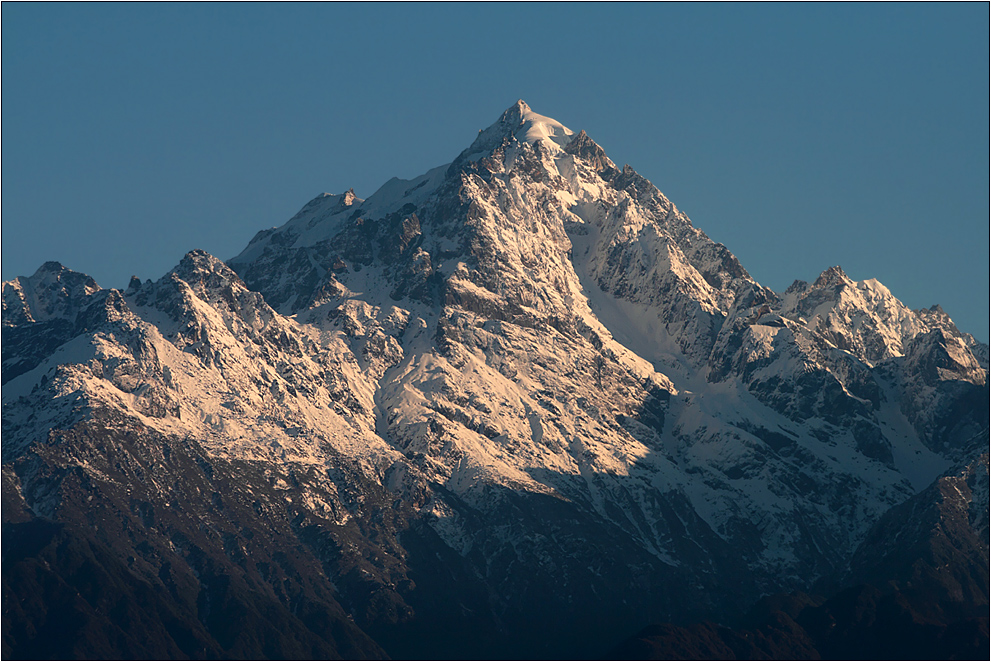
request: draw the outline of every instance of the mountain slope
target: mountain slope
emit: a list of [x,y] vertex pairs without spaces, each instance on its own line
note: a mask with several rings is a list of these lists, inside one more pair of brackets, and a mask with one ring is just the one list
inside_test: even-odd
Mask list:
[[751,610],[738,630],[706,622],[685,627],[668,624],[649,626],[611,651],[611,659],[980,659],[988,649],[988,548],[987,525],[988,499],[988,456],[986,452],[972,463],[952,470],[906,502],[889,510],[873,527],[852,558],[847,572],[831,586],[818,587],[832,595],[827,599],[798,594],[765,597]]

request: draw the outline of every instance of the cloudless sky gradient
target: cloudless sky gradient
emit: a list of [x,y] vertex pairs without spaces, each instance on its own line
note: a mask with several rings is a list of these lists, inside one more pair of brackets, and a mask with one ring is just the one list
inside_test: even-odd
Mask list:
[[989,4],[361,4],[70,4],[2,3],[2,277],[29,275],[47,259],[92,275],[104,287],[125,287],[131,274],[158,280],[194,247],[227,259],[238,253],[258,230],[282,224],[316,194],[349,189],[365,198],[391,177],[411,178],[453,158],[518,98],[576,131],[583,128],[619,166],[627,162],[656,185],[710,237],[727,245],[758,281],[779,291],[839,263],[853,279],[877,278],[913,309],[940,303],[963,330],[989,340]]

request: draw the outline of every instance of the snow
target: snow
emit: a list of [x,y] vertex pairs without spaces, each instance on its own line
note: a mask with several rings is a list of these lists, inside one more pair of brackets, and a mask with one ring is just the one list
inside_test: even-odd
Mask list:
[[381,218],[398,210],[406,204],[419,205],[433,194],[443,181],[450,164],[446,164],[434,168],[422,175],[411,180],[405,180],[394,177],[384,184],[371,196],[361,204],[359,208],[362,214],[374,219]]
[[905,344],[928,327],[918,315],[895,298],[888,289],[875,279],[856,281],[849,279],[837,266],[824,272],[810,289],[786,295],[781,313],[796,321],[804,319],[809,327],[845,338],[859,359],[871,366],[884,359],[903,355]]
[[[502,115],[499,120],[480,132],[471,146],[457,158],[461,161],[476,161],[490,155],[501,143],[503,139],[511,137],[519,143],[534,146],[539,143],[550,157],[563,156],[563,149],[574,135],[572,131],[556,120],[533,112],[523,100],[519,100]],[[511,149],[508,155],[510,159],[518,153]]]
[[522,116],[523,122],[521,128],[514,134],[519,140],[532,144],[538,141],[545,141],[549,145],[555,145],[563,150],[575,133],[556,120],[533,112],[521,99],[519,103],[523,109]]

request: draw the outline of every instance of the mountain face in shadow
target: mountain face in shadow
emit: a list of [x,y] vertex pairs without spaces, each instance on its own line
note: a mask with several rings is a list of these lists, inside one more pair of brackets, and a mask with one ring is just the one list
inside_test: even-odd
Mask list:
[[988,651],[988,571],[987,508],[983,505],[988,485],[988,456],[985,451],[975,462],[948,473],[914,497],[887,512],[871,530],[851,559],[849,570],[831,586],[824,583],[817,588],[832,593],[828,599],[799,593],[764,597],[734,629],[708,622],[683,627],[671,624],[650,625],[611,651],[610,659],[845,659],[960,660],[981,659]]

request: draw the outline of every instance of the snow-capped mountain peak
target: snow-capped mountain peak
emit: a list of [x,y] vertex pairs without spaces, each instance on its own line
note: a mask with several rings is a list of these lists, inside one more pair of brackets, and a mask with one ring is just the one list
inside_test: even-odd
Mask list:
[[6,325],[10,319],[22,322],[41,322],[56,318],[64,318],[74,315],[83,299],[99,290],[98,284],[91,277],[68,269],[58,262],[51,261],[44,263],[31,277],[21,277],[3,283],[3,314]]
[[472,145],[462,153],[458,160],[472,160],[491,153],[502,141],[511,136],[519,141],[533,145],[539,142],[546,148],[556,153],[567,145],[574,133],[558,121],[536,113],[521,99],[503,113],[497,121],[485,129],[481,130]]
[[520,99],[518,106],[522,112],[522,120],[520,128],[515,134],[519,140],[533,144],[539,141],[546,141],[554,144],[561,148],[567,145],[574,133],[558,121],[534,112]]
[[[33,277],[4,284],[4,457],[16,460],[57,425],[68,430],[100,411],[111,437],[122,423],[153,450],[196,447],[204,462],[236,463],[251,475],[245,518],[291,506],[293,529],[333,559],[346,598],[407,607],[411,584],[402,576],[417,552],[402,546],[423,544],[430,568],[439,554],[482,584],[483,601],[502,615],[533,609],[506,601],[513,583],[591,588],[590,599],[633,611],[676,584],[685,589],[659,609],[711,608],[718,587],[731,580],[742,603],[769,591],[797,588],[839,570],[881,513],[910,496],[963,456],[986,429],[986,370],[975,357],[979,349],[939,310],[912,312],[876,280],[855,281],[833,266],[810,285],[799,281],[780,296],[755,281],[726,246],[715,243],[630,165],[619,170],[592,138],[533,111],[521,99],[450,162],[409,180],[391,178],[365,201],[352,192],[318,195],[282,226],[259,232],[241,254],[226,263],[194,250],[158,282],[133,282],[126,292],[100,290],[86,277],[48,264]],[[238,556],[239,532],[222,536],[222,554]],[[79,467],[95,483],[104,480],[95,460]],[[209,502],[219,522],[226,494]],[[368,515],[376,498],[390,516]],[[546,591],[562,610],[572,598]],[[171,497],[162,493],[158,507],[167,513]],[[22,468],[26,482],[43,480]]]

